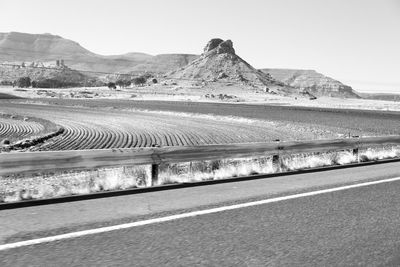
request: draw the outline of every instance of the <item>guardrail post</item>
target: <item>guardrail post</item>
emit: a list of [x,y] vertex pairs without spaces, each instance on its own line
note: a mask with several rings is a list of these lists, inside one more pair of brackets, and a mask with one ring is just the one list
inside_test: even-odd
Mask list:
[[355,156],[357,160],[358,163],[360,161],[359,156],[359,148],[355,148],[352,150],[353,156]]
[[272,159],[272,163],[273,171],[275,172],[279,172],[281,169],[281,164],[279,155],[273,155]]
[[152,164],[151,167],[151,185],[149,186],[153,186],[158,185],[159,166],[158,164]]
[[[272,159],[272,163],[273,171],[276,172],[280,172],[281,170],[281,162],[279,154],[277,155],[273,155]],[[274,139],[276,140],[272,140],[275,142],[280,142],[280,139]],[[280,146],[278,146],[278,150],[282,150],[282,147]]]
[[357,134],[356,136],[352,136],[352,138],[356,138],[358,139],[357,146],[355,149],[354,147],[352,151],[353,155],[354,157],[355,155],[357,162],[360,162],[359,153],[359,146],[360,144],[359,137]]

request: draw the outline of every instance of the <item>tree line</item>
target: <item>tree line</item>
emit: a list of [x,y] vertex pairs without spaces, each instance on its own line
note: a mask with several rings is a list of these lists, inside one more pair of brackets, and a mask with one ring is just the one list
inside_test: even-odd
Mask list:
[[6,84],[22,88],[31,88],[29,87],[36,88],[60,88],[77,87],[82,85],[81,83],[77,82],[70,82],[64,81],[57,79],[48,78],[39,80],[31,80],[31,78],[27,76],[25,77],[21,77],[19,78],[15,81],[10,84]]
[[[58,88],[79,87],[84,86],[89,87],[105,85],[112,89],[116,89],[117,87],[124,88],[131,86],[132,84],[138,86],[143,86],[151,77],[141,76],[131,79],[119,79],[114,82],[111,82],[99,84],[99,82],[95,80],[88,80],[84,82],[69,82],[58,79],[50,78],[43,79],[37,80],[33,80],[28,76],[24,77],[21,77],[14,81],[1,81],[0,85],[15,86],[21,88]],[[157,79],[153,78],[151,80],[152,83],[158,83]]]
[[119,79],[114,82],[108,82],[107,84],[108,88],[112,89],[116,89],[117,87],[124,88],[128,87],[132,85],[138,86],[142,86],[148,82],[149,78],[152,78],[151,81],[152,83],[156,83],[158,82],[157,79],[150,77],[152,76],[144,75],[142,76],[136,77],[132,79]]

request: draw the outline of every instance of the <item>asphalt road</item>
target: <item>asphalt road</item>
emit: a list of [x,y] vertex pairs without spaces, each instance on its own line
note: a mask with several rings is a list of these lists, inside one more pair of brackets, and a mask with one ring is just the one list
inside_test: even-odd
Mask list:
[[[355,188],[242,208],[124,229],[0,251],[0,266],[191,266],[195,265],[210,266],[400,266],[400,180]],[[153,195],[140,196],[143,205],[155,205],[145,212],[139,212],[128,221],[134,221],[180,213],[247,202],[259,199],[265,199],[338,186],[345,184],[354,184],[400,176],[400,162],[359,168],[235,183],[200,187],[174,191],[168,193],[158,192],[158,199]],[[15,215],[25,214],[26,226],[30,228],[29,215],[46,214],[46,207],[36,207],[12,211],[0,211],[1,219]],[[73,223],[65,221],[65,229],[52,233],[43,231],[14,241],[71,232],[79,223],[79,218]],[[178,202],[190,201],[189,195],[199,203],[177,205]],[[67,204],[63,204],[62,209],[59,215],[69,209]],[[107,202],[120,203],[118,198],[110,198]],[[121,210],[116,207],[112,212],[117,217]],[[173,197],[179,200],[168,205],[168,201]],[[79,215],[70,210],[72,218]],[[79,203],[84,210],[86,201]],[[87,205],[93,205],[101,203],[94,201]],[[102,207],[98,206],[98,213],[102,213]],[[223,195],[216,198],[218,191]],[[19,228],[17,222],[14,227]]]

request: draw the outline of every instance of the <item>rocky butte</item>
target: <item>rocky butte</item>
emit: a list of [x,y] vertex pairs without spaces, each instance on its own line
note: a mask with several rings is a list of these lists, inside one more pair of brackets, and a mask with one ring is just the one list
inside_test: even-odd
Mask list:
[[244,89],[262,89],[268,92],[272,92],[284,94],[298,93],[298,90],[275,79],[269,74],[256,69],[236,54],[231,40],[224,40],[216,38],[209,41],[206,45],[203,52],[199,57],[188,64],[188,65],[166,74],[166,77],[178,79],[199,80],[211,82],[228,83],[230,82],[243,84]]
[[286,95],[302,95],[307,97],[320,96],[340,97],[349,98],[361,98],[350,86],[345,85],[338,81],[323,75],[313,70],[270,69],[257,70],[235,53],[232,41],[216,38],[209,41],[205,47],[201,55],[186,66],[178,69],[167,74],[167,76],[172,78],[200,80],[216,82],[221,81],[240,83],[245,87],[262,89],[266,92],[270,92]]

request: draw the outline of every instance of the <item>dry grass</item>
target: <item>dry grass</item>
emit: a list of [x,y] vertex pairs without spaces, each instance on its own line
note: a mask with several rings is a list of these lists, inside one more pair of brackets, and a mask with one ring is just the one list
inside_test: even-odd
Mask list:
[[191,182],[210,180],[215,180],[233,177],[246,176],[253,174],[265,174],[274,172],[271,157],[265,157],[263,158],[249,158],[233,159],[210,161],[196,162],[178,163],[160,167],[159,183],[160,185],[165,184]]
[[[150,184],[150,166],[134,166],[131,167],[107,168],[89,171],[71,171],[54,174],[39,174],[28,177],[21,176],[15,177],[0,177],[0,202],[11,202],[25,200],[57,197],[93,193],[102,191],[117,190],[140,187],[144,187]],[[282,155],[278,165],[273,166],[271,157],[244,158],[224,160],[180,163],[160,166],[159,185],[213,180],[258,174],[263,174],[335,165],[342,165],[358,161],[357,157],[348,151],[313,154]],[[375,148],[360,150],[359,155],[359,161],[366,161],[400,157],[400,146],[395,147]]]
[[132,167],[107,168],[89,171],[70,171],[62,173],[52,174],[38,174],[34,176],[26,177],[12,177],[0,178],[0,202],[10,202],[23,200],[47,198],[94,193],[103,191],[120,190],[144,186],[146,185],[146,180],[149,175],[150,168],[146,166],[136,166]]

